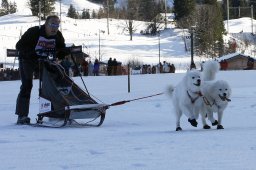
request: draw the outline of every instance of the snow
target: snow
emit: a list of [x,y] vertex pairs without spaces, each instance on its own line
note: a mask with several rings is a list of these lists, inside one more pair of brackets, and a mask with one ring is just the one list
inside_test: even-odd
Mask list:
[[[225,79],[230,83],[233,92],[230,103],[224,113],[223,122],[224,130],[216,130],[216,126],[209,130],[203,130],[200,120],[197,128],[193,127],[187,122],[187,118],[183,116],[181,120],[182,132],[175,132],[175,119],[170,97],[166,94],[127,103],[123,105],[110,107],[107,111],[106,118],[101,127],[89,127],[73,128],[69,127],[56,129],[14,125],[16,121],[15,108],[15,102],[19,89],[20,81],[0,81],[1,90],[0,99],[0,129],[1,133],[0,140],[1,160],[0,169],[85,169],[89,170],[100,169],[105,170],[120,169],[124,170],[137,169],[153,170],[157,169],[202,170],[208,169],[229,170],[254,170],[256,153],[256,125],[255,96],[256,92],[254,75],[256,71],[252,71],[220,71],[217,75],[217,79]],[[131,93],[127,92],[127,76],[113,76],[83,77],[91,94],[107,104],[122,100],[127,100],[164,92],[169,84],[175,85],[183,78],[184,72],[174,74],[138,75],[131,75]],[[30,109],[30,117],[34,123],[38,109],[38,80],[34,80]],[[75,82],[83,87],[80,78],[74,78]]]
[[[229,82],[232,88],[231,101],[224,113],[223,122],[224,130],[216,130],[216,126],[209,130],[204,130],[200,121],[197,128],[193,127],[187,122],[187,118],[183,116],[181,120],[182,132],[175,132],[175,118],[171,100],[167,94],[130,102],[123,105],[112,107],[107,110],[106,119],[101,127],[85,127],[75,128],[67,127],[57,129],[15,125],[16,120],[15,109],[16,99],[19,91],[20,81],[0,81],[0,133],[0,161],[0,169],[17,169],[21,170],[34,169],[48,169],[61,170],[65,169],[110,170],[116,169],[125,170],[157,170],[172,169],[185,170],[255,170],[256,146],[256,89],[255,70],[243,70],[239,71],[220,71],[217,75],[217,79],[223,79]],[[109,104],[119,101],[138,98],[164,92],[170,84],[175,85],[182,79],[185,73],[176,73],[174,74],[131,75],[131,93],[127,89],[127,76],[111,76],[83,77],[90,93],[104,103]],[[153,63],[158,61],[158,37],[144,37],[138,34],[134,37],[134,41],[129,41],[129,36],[116,27],[117,21],[111,20],[111,35],[102,34],[102,49],[104,53],[103,60],[107,60],[109,56],[114,56],[121,61],[126,61],[131,56],[140,58],[143,62]],[[77,45],[83,44],[87,46],[86,50],[94,57],[97,57],[98,43],[98,30],[103,28],[106,32],[106,19],[85,21],[74,20],[63,17],[63,33],[66,38],[67,42],[73,42]],[[0,17],[0,47],[1,62],[7,60],[2,49],[13,48],[20,34],[20,30],[24,31],[31,26],[38,24],[38,20],[26,14],[17,13],[8,16]],[[161,34],[162,52],[161,61],[168,60],[179,63],[190,63],[190,54],[182,52],[184,48],[180,35],[183,31],[171,28]],[[39,110],[38,91],[38,80],[34,80],[34,84],[31,96],[30,113],[29,115],[34,123]],[[230,29],[240,30],[236,27],[248,28],[243,25],[233,24],[229,21]],[[81,87],[83,87],[80,77],[73,80]],[[80,34],[85,34],[84,38],[78,38]]]

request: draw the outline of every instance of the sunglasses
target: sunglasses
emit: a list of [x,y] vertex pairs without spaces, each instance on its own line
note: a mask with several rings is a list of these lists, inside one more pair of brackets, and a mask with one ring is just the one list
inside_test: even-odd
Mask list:
[[59,28],[59,26],[61,25],[52,23],[48,25],[52,28]]

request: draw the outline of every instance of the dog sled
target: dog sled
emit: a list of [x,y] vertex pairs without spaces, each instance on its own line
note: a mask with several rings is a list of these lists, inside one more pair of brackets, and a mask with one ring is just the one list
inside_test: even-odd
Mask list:
[[[81,76],[80,76],[86,91],[79,87],[65,72],[64,68],[59,64],[55,62],[56,58],[56,53],[55,49],[46,49],[42,50],[37,50],[36,53],[40,54],[39,63],[39,113],[37,116],[36,123],[30,124],[31,126],[52,127],[62,127],[68,125],[91,126],[101,126],[104,121],[106,112],[110,105],[99,103],[94,99],[90,95]],[[73,55],[76,54],[82,53],[82,46],[75,46],[63,49],[62,49],[66,54],[70,54],[73,61],[77,70],[78,68]],[[8,49],[7,52],[8,57],[18,57],[18,51],[16,50]],[[45,121],[45,117],[52,121]],[[82,122],[77,120],[84,120]]]
[[[40,126],[61,127],[74,124],[78,125],[87,126],[101,126],[104,121],[105,117],[106,111],[109,108],[108,105],[99,103],[91,97],[84,83],[86,91],[81,88],[66,74],[64,69],[61,65],[54,62],[55,54],[55,50],[49,49],[43,53],[47,53],[47,58],[40,59],[39,64],[41,72],[39,76],[39,112],[36,124],[34,125]],[[77,66],[73,57],[73,54],[80,53],[82,52],[82,46],[76,46],[65,49],[70,53],[74,63]],[[50,124],[45,123],[44,118],[50,118],[51,122]],[[87,121],[85,122],[77,121],[82,119]],[[83,80],[81,76],[80,74],[81,79]],[[100,119],[97,121],[95,120]]]
[[[29,125],[39,127],[53,127],[55,128],[67,126],[91,126],[98,127],[102,125],[105,119],[106,111],[110,107],[124,104],[128,102],[139,100],[163,94],[164,93],[160,93],[144,97],[142,97],[130,100],[119,101],[111,104],[98,103],[89,93],[83,80],[82,76],[79,74],[85,88],[85,91],[81,88],[65,73],[65,69],[59,64],[55,62],[56,56],[55,58],[56,53],[55,49],[48,49],[44,50],[38,50],[37,53],[44,53],[44,57],[40,57],[39,62],[39,112],[37,115],[36,123]],[[73,47],[65,48],[65,53],[69,53],[77,69],[78,68],[74,59],[73,54],[82,53],[82,46],[75,46]],[[8,49],[8,55],[11,56],[18,55],[17,51]],[[48,118],[48,121],[45,121],[45,118]]]

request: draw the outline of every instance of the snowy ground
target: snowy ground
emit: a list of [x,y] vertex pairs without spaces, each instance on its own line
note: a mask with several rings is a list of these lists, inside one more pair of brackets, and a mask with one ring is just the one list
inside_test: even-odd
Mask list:
[[[163,95],[136,101],[110,108],[107,112],[106,118],[102,126],[97,128],[66,128],[54,129],[15,125],[16,120],[15,111],[15,102],[19,89],[20,81],[10,81],[0,82],[1,91],[0,96],[0,148],[1,152],[0,157],[1,162],[0,169],[49,169],[60,170],[67,169],[110,170],[116,169],[125,170],[137,169],[142,170],[170,169],[185,170],[255,170],[256,146],[256,125],[255,96],[256,92],[255,85],[255,71],[223,71],[218,73],[217,78],[227,80],[231,85],[233,92],[230,103],[224,114],[223,122],[224,130],[216,130],[216,126],[209,130],[203,130],[201,122],[197,128],[192,127],[184,115],[180,123],[184,130],[180,132],[175,132],[175,122],[171,100],[167,95]],[[131,75],[131,93],[127,92],[127,76],[95,77],[83,77],[91,94],[108,104],[122,100],[128,100],[165,91],[167,86],[171,83],[175,85],[180,81],[184,73],[174,74],[140,75]],[[30,111],[30,116],[34,122],[38,111],[38,81],[34,80]],[[79,85],[83,85],[78,77],[74,79]]]

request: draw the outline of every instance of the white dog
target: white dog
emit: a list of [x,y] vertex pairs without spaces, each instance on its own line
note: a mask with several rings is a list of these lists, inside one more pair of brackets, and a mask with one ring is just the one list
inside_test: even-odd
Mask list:
[[[229,85],[226,81],[222,80],[214,80],[216,74],[219,69],[219,63],[216,61],[208,61],[204,63],[203,68],[203,73],[202,77],[203,81],[201,85],[201,92],[203,100],[202,114],[202,118],[204,126],[205,127],[207,127],[207,125],[203,119],[205,118],[207,113],[207,115],[209,120],[211,121],[212,125],[217,125],[217,129],[224,129],[222,125],[222,121],[223,113],[228,104],[231,93],[231,89]],[[218,113],[218,122],[214,119],[213,115],[214,111]]]
[[190,122],[192,126],[197,127],[197,123],[196,119],[199,112],[202,107],[202,99],[200,91],[201,79],[201,74],[199,71],[195,70],[190,70],[192,71],[188,71],[182,80],[175,88],[172,86],[169,87],[169,93],[171,94],[174,108],[176,117],[176,131],[179,131],[183,129],[180,126],[180,119],[182,115],[183,114],[184,114],[188,117],[188,121]]

